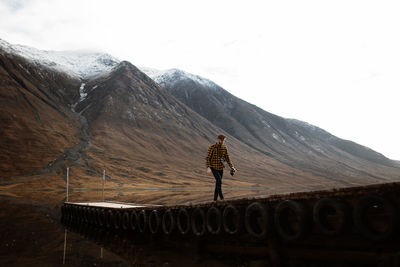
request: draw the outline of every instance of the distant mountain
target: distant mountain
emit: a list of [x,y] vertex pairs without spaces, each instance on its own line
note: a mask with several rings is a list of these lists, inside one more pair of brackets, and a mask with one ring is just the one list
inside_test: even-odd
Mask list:
[[103,73],[108,72],[118,65],[121,61],[108,54],[83,51],[43,51],[31,47],[20,45],[12,45],[0,38],[0,49],[8,53],[19,55],[27,59],[32,63],[65,73],[74,78],[87,79]]
[[[398,177],[397,170],[398,165],[375,151],[350,141],[340,139],[317,127],[297,120],[283,118],[267,112],[234,96],[216,84],[204,78],[175,69],[164,71],[149,70],[143,69],[146,73],[181,101],[211,122],[223,129],[236,138],[254,149],[287,165],[294,168],[308,171],[316,175],[324,176],[330,179],[339,179],[341,175],[368,177],[379,180],[383,176]],[[382,166],[388,167],[382,171]]]
[[[261,186],[270,188],[264,192],[274,193],[326,188],[398,180],[400,168],[380,154],[352,142],[339,139],[318,128],[299,121],[283,119],[235,97],[211,81],[177,70],[165,72],[154,80],[130,63],[125,61],[120,62],[108,56],[91,56],[91,60],[77,60],[74,53],[63,53],[61,61],[58,52],[48,52],[8,44],[3,41],[0,47],[0,95],[1,109],[0,116],[1,128],[0,185],[12,185],[18,187],[65,187],[66,168],[70,167],[71,187],[98,188],[101,175],[106,169],[107,187],[185,187],[196,188],[213,185],[215,179],[205,174],[205,157],[209,145],[215,142],[217,134],[224,133],[229,137],[227,142],[232,159],[239,171],[235,176],[224,178],[224,185],[235,187]],[[58,55],[53,58],[43,60],[42,56],[32,56],[33,50],[35,55]]]

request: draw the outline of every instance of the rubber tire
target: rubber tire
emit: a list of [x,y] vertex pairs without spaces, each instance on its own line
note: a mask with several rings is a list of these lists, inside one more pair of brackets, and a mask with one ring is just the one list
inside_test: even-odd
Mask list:
[[[206,219],[207,230],[212,234],[216,235],[221,233],[222,225],[222,215],[220,209],[219,209],[216,207],[210,207],[207,212]],[[214,224],[213,217],[215,216],[215,226]]]
[[124,211],[122,215],[121,225],[123,230],[126,231],[130,230],[129,229],[130,223],[130,218],[129,213],[128,211]]
[[239,233],[241,231],[243,223],[243,217],[242,213],[236,206],[232,205],[229,205],[225,207],[225,208],[222,215],[222,224],[225,232],[231,235],[235,235]]
[[87,224],[89,223],[89,207],[85,207],[87,206],[83,207],[83,222]]
[[78,209],[78,215],[79,213],[78,219],[77,217],[79,223],[83,223],[84,221],[84,213],[85,215],[84,211],[84,207],[83,206],[79,206]]
[[117,230],[119,230],[121,227],[122,216],[121,211],[117,210],[116,209],[113,213],[113,221],[112,221],[114,229]]
[[141,210],[138,216],[138,226],[139,232],[144,233],[147,231],[148,227],[148,218],[146,210]]
[[150,233],[155,234],[156,234],[159,232],[161,224],[160,211],[156,210],[152,210],[149,216],[148,223],[149,221],[149,227]]
[[[349,223],[349,219],[350,213],[349,208],[345,202],[336,199],[330,198],[324,198],[318,200],[315,204],[313,208],[313,220],[316,226],[323,234],[331,236],[335,236],[345,232],[346,229]],[[330,228],[325,222],[326,218],[324,216],[324,210],[333,208],[335,214],[338,218],[338,226],[335,228]]]
[[113,210],[109,209],[107,210],[106,211],[106,221],[105,219],[106,227],[109,229],[111,229],[113,221]]
[[91,222],[91,208],[89,207],[85,207],[85,222],[88,224],[92,223]]
[[98,214],[98,208],[91,208],[93,209],[92,213],[93,219],[93,225],[95,226],[99,226],[99,224],[98,219],[99,221]]
[[[398,216],[398,212],[396,208],[392,202],[380,196],[374,195],[366,195],[357,200],[355,205],[354,210],[353,216],[354,224],[364,237],[374,241],[380,241],[387,240],[394,237],[397,231],[396,227],[397,227],[399,220]],[[388,222],[389,223],[387,231],[383,232],[377,232],[372,229],[368,224],[368,218],[367,216],[368,208],[372,206],[378,204],[383,205],[385,211],[391,215]]]
[[85,221],[85,207],[81,206],[79,206],[79,219],[81,223],[84,223]]
[[71,216],[72,222],[76,222],[77,216],[77,208],[74,204],[72,207],[71,205]]
[[191,229],[191,217],[189,211],[185,208],[181,208],[178,213],[177,218],[177,227],[179,232],[183,235],[185,235],[189,233]]
[[191,215],[191,226],[193,234],[197,236],[203,236],[206,232],[206,225],[207,223],[206,218],[206,214],[203,208],[199,207],[196,207]]
[[[309,215],[305,205],[299,202],[292,200],[286,200],[279,203],[275,210],[275,227],[278,233],[283,240],[290,242],[295,242],[305,237],[309,229]],[[295,215],[300,219],[298,220],[299,224],[298,231],[293,233],[288,232],[286,227],[288,224],[285,217],[285,212],[290,210],[295,213]]]
[[[245,213],[245,227],[247,232],[252,236],[259,239],[264,238],[269,234],[270,228],[271,215],[266,205],[259,202],[254,202],[247,206]],[[255,229],[256,226],[259,229]]]
[[84,222],[84,214],[85,216],[84,208],[83,206],[79,206],[79,222],[82,223]]
[[176,227],[176,222],[175,218],[174,213],[171,209],[169,209],[163,214],[162,221],[162,229],[164,234],[169,235],[173,233]]
[[132,210],[130,213],[130,228],[132,231],[136,231],[138,228],[138,215],[136,211],[137,210]]
[[105,225],[106,225],[106,213],[104,209],[98,209],[98,225],[101,227]]

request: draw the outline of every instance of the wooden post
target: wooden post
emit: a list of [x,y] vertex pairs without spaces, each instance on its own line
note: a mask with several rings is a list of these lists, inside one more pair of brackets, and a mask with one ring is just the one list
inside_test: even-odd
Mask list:
[[69,199],[69,168],[67,168],[67,193],[66,200],[68,203]]
[[65,229],[65,235],[64,242],[64,246],[63,261],[63,265],[65,265],[66,257],[66,250],[67,236],[67,229]]
[[104,190],[105,176],[105,170],[103,170],[103,174],[102,187],[102,201],[104,201]]

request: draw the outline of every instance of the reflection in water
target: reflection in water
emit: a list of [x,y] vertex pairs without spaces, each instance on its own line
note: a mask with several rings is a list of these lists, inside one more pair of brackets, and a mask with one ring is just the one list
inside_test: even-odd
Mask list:
[[[26,191],[0,192],[0,266],[132,266],[249,266],[249,262],[259,262],[259,258],[245,259],[232,255],[236,254],[204,253],[200,249],[203,244],[194,242],[176,242],[172,239],[154,243],[114,233],[108,233],[82,225],[67,226],[68,230],[60,223],[60,207],[66,199],[65,191],[53,191],[49,190],[37,191]],[[112,200],[142,203],[163,203],[163,200],[172,200],[182,202],[208,199],[210,194],[202,192],[172,192],[165,191],[157,192],[153,191],[129,192],[105,191],[105,200]],[[102,198],[101,191],[89,192],[70,191],[69,200],[74,202],[83,201],[97,201]],[[175,193],[182,199],[174,200]]]
[[50,195],[46,193],[44,198],[32,198],[26,195],[22,197],[16,198],[8,196],[0,196],[0,266],[59,266],[65,263],[65,266],[131,266],[122,258],[108,251],[104,251],[104,257],[100,259],[100,247],[93,243],[78,235],[65,230],[60,223],[60,206],[47,202],[46,200],[61,197],[56,194]]
[[67,229],[65,229],[65,233],[64,244],[64,249],[63,260],[63,264],[65,264],[66,249],[67,235]]
[[[261,256],[254,256],[236,255],[228,250],[224,252],[219,250],[217,254],[207,249],[211,243],[209,239],[189,238],[165,237],[164,235],[156,236],[145,236],[138,234],[107,230],[82,223],[75,223],[62,220],[64,226],[72,232],[77,233],[92,242],[119,256],[132,266],[229,266],[267,266],[267,261],[263,260]],[[255,263],[262,265],[254,265]]]

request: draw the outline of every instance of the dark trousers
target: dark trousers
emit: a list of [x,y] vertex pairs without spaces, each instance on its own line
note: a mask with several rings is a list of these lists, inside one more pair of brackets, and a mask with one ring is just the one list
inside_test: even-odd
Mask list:
[[222,192],[222,184],[223,170],[217,170],[213,168],[211,168],[211,169],[216,181],[215,188],[214,197],[214,201],[216,201],[219,195],[221,200],[224,199]]

